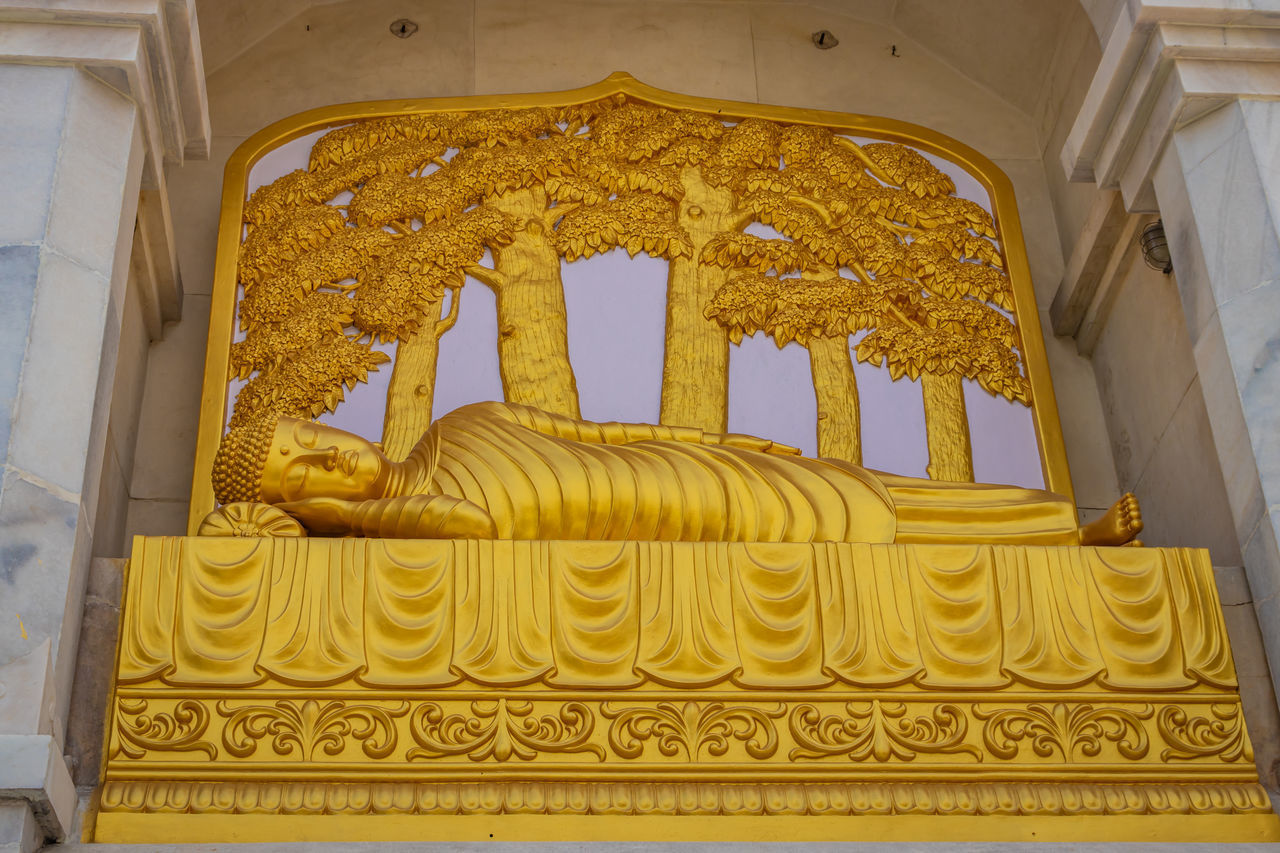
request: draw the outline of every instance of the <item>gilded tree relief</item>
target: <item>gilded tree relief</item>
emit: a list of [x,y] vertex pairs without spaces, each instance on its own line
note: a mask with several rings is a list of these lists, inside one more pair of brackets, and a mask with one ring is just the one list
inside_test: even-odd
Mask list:
[[[234,378],[231,425],[267,412],[332,420],[348,393],[360,394],[360,430],[402,459],[430,422],[439,391],[453,404],[497,397],[572,417],[582,413],[576,374],[608,372],[621,385],[657,387],[651,410],[628,419],[785,438],[816,455],[864,464],[864,432],[871,429],[871,466],[943,480],[975,480],[971,432],[1008,461],[1021,446],[1031,454],[991,479],[1038,487],[1043,482],[1031,417],[1010,415],[1032,404],[1009,275],[987,192],[959,167],[914,148],[816,125],[660,106],[632,96],[618,95],[564,106],[413,114],[356,122],[288,143],[300,168],[279,175],[284,156],[253,172],[236,272],[242,291],[229,369]],[[622,364],[569,339],[574,326],[604,326],[618,339],[649,339],[647,357],[622,356]],[[659,354],[654,330],[628,325],[636,299],[660,308],[666,339]],[[654,258],[645,279],[617,271],[636,265],[590,266],[617,249]],[[978,392],[1010,402],[989,418],[972,431],[966,403]],[[808,355],[803,377],[787,370],[796,360],[761,356],[755,335]],[[579,308],[584,288],[608,289],[618,304]],[[625,419],[608,404],[590,406],[595,419]],[[363,387],[373,373],[386,398],[380,404]],[[916,386],[907,392],[885,397],[881,387],[898,381]],[[497,376],[477,377],[497,357]]]

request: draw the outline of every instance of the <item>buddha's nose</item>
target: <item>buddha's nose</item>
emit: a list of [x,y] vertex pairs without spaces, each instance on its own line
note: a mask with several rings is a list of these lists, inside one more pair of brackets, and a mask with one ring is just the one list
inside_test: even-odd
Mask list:
[[338,465],[340,450],[337,446],[331,446],[326,452],[324,464],[325,469],[331,471],[336,469]]

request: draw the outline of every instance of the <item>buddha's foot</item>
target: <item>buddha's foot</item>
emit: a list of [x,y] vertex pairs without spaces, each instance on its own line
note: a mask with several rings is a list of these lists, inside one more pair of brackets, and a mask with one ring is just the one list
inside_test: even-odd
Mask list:
[[1130,544],[1144,527],[1137,498],[1131,493],[1126,493],[1100,518],[1080,528],[1081,545],[1118,546]]

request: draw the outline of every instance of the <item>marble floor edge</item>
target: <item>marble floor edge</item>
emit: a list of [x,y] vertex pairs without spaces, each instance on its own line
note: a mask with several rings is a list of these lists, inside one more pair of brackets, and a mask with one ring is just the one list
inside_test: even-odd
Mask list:
[[794,843],[566,842],[301,842],[297,843],[193,844],[152,845],[72,843],[46,845],[40,853],[220,853],[455,853],[588,853],[658,853],[662,851],[689,853],[740,851],[747,853],[776,853],[783,850],[802,850],[806,853],[958,853],[1135,853],[1280,853],[1280,843],[1185,843],[1181,844],[1137,842],[1121,843],[1065,842],[835,842]]

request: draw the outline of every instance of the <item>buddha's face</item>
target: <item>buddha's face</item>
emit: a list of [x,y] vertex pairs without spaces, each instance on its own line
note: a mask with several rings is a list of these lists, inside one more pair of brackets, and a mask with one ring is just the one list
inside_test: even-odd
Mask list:
[[267,503],[280,503],[315,497],[329,497],[347,500],[362,500],[380,496],[387,477],[389,462],[375,445],[360,437],[340,429],[304,420],[282,417],[277,426],[263,475],[262,494]]

